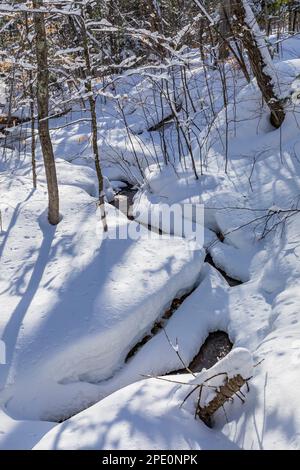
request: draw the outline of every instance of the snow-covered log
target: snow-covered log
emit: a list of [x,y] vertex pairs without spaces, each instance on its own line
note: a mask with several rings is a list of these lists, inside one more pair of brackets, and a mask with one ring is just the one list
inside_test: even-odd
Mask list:
[[194,382],[197,392],[196,414],[204,423],[210,427],[212,426],[212,417],[219,408],[223,407],[225,403],[233,400],[236,396],[244,403],[244,395],[241,389],[253,375],[253,364],[252,355],[247,349],[241,348],[236,348],[230,352],[227,356],[216,364],[211,368],[198,375]]

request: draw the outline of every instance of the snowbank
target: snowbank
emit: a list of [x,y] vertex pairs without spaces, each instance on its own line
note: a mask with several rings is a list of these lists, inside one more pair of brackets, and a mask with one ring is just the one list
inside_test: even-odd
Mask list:
[[[22,419],[58,419],[79,411],[104,397],[102,401],[53,429],[36,448],[152,448],[157,449],[196,448],[288,449],[300,448],[299,357],[300,333],[299,329],[300,289],[299,213],[290,214],[288,220],[280,219],[278,211],[269,221],[271,233],[265,238],[266,216],[270,208],[286,211],[299,205],[299,105],[288,102],[286,119],[280,130],[274,130],[269,123],[268,110],[261,108],[261,97],[253,83],[243,89],[229,109],[228,175],[224,174],[225,112],[221,111],[209,131],[199,117],[200,141],[204,140],[205,165],[198,181],[194,180],[188,157],[179,163],[175,154],[172,168],[153,169],[153,148],[158,149],[159,134],[145,132],[139,136],[133,136],[133,148],[128,145],[124,125],[104,107],[101,122],[100,142],[104,155],[104,173],[113,180],[137,182],[140,178],[135,165],[134,149],[146,169],[147,181],[135,199],[135,212],[141,220],[148,210],[155,210],[162,203],[205,203],[205,245],[216,265],[233,277],[246,281],[243,285],[231,288],[216,270],[206,266],[202,271],[203,253],[189,252],[186,241],[177,239],[171,247],[168,240],[100,241],[101,229],[92,198],[87,194],[92,186],[88,173],[73,184],[66,172],[61,181],[61,193],[63,220],[56,230],[47,228],[44,215],[46,193],[43,182],[37,192],[30,191],[30,176],[15,172],[1,179],[6,194],[1,203],[4,231],[1,236],[2,273],[1,290],[4,301],[0,318],[0,327],[8,346],[8,366],[1,366],[1,402],[7,412]],[[227,331],[236,348],[247,348],[253,355],[255,363],[264,360],[256,369],[245,406],[238,402],[231,406],[228,424],[222,412],[216,414],[216,428],[212,431],[194,419],[188,409],[180,409],[183,393],[180,386],[152,379],[141,381],[142,375],[166,373],[183,367],[162,332],[158,333],[124,366],[127,351],[150,329],[151,325],[179,292],[191,288],[199,279],[200,285],[183,303],[166,325],[167,334],[175,345],[177,339],[182,356],[187,363],[194,357],[209,332],[219,329]],[[88,150],[84,151],[88,124],[78,124],[52,131],[56,154],[78,166],[93,164]],[[275,68],[282,93],[286,96],[300,70],[298,59],[277,64]],[[109,226],[129,224],[126,218],[117,221],[117,211],[108,207]],[[129,123],[134,128],[143,110],[136,108]],[[166,130],[166,137],[172,142],[172,126]],[[215,85],[217,113],[221,103]],[[195,142],[195,158],[199,164],[200,156]],[[233,81],[231,90],[241,85]],[[198,69],[196,79],[201,81],[201,73]],[[293,39],[293,47],[300,48]]]
[[[33,419],[41,418],[51,420],[70,415],[96,401],[98,397],[97,383],[112,376],[123,364],[127,353],[148,331],[174,298],[192,288],[198,279],[204,258],[203,251],[192,251],[183,239],[148,239],[148,230],[142,228],[139,240],[117,240],[109,238],[102,240],[101,223],[92,198],[84,191],[75,186],[61,185],[60,189],[62,221],[56,228],[50,227],[45,218],[45,192],[43,187],[33,193],[26,177],[16,177],[13,185],[10,178],[4,179],[6,199],[1,204],[4,228],[2,236],[2,262],[6,269],[0,283],[4,301],[1,314],[1,327],[7,347],[8,364],[1,367],[1,381],[4,388],[1,393],[1,401],[14,416]],[[128,227],[129,221],[115,209],[107,205],[108,223],[112,234],[115,226]],[[131,221],[131,230],[138,231],[138,225]]]
[[4,411],[0,409],[0,450],[31,450],[34,445],[53,427],[55,426],[55,423],[50,423],[43,421],[29,421],[15,420],[9,417]]
[[[206,383],[203,389],[201,406],[205,406],[206,402],[214,392],[209,386],[221,386],[225,377],[219,373],[228,373],[228,379],[239,374],[245,379],[249,379],[253,374],[251,354],[246,349],[238,348],[209,370],[199,373],[195,378],[191,375],[167,376],[168,382],[154,378],[122,389],[85,411],[63,423],[58,425],[43,437],[35,447],[36,450],[68,450],[91,449],[96,450],[111,449],[206,449],[219,448],[234,449],[235,445],[228,441],[218,432],[214,432],[209,429],[200,421],[194,419],[196,404],[198,395],[196,390],[182,407],[182,404],[187,394],[198,384]],[[212,441],[212,432],[215,436]]]

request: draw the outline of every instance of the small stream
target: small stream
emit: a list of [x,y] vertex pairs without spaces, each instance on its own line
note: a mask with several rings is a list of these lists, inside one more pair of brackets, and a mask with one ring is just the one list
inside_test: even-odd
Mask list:
[[[227,355],[231,350],[234,344],[231,342],[227,333],[223,331],[216,331],[209,334],[197,354],[188,366],[189,369],[193,372],[201,372],[203,368],[208,369],[210,368]],[[170,372],[168,375],[176,374],[187,373],[186,369],[183,368],[178,370]]]
[[[187,367],[194,372],[198,372],[205,368],[207,369],[211,367],[230,352],[233,346],[227,333],[223,331],[210,332],[205,341],[200,347],[199,351],[192,361]],[[184,301],[193,291],[194,289],[189,292],[180,298],[175,298],[162,317],[155,322],[151,330],[148,334],[131,349],[125,360],[126,363],[155,335],[164,328],[167,322]],[[134,220],[132,208],[133,208],[133,198],[138,191],[129,185],[120,191],[116,196],[112,204],[123,212],[122,208],[127,206],[127,213],[125,214],[129,220]],[[223,271],[216,266],[210,254],[207,253],[205,261],[215,268],[223,277],[231,287],[235,287],[243,283],[241,281],[231,278]],[[186,373],[185,368],[172,372],[172,374],[177,373]],[[157,232],[157,229],[150,226],[147,229]],[[128,204],[122,206],[124,200]],[[219,234],[220,241],[222,241]]]
[[[116,194],[114,199],[111,203],[111,204],[125,214],[130,221],[134,220],[133,213],[132,208],[133,210],[133,199],[135,195],[138,191],[131,186],[128,186],[120,191]],[[124,212],[124,207],[128,208],[127,209],[127,213]],[[126,205],[124,204],[126,201]]]
[[170,306],[164,313],[160,319],[156,320],[150,332],[142,338],[142,340],[137,343],[129,352],[126,357],[125,362],[127,363],[141,348],[143,346],[161,330],[163,329],[168,321],[184,301],[194,290],[193,288],[192,290],[182,296],[183,297],[173,299],[173,300]]
[[222,270],[216,266],[210,254],[208,252],[205,259],[205,263],[206,262],[215,268],[223,277],[226,280],[230,287],[234,287],[242,284],[242,281],[234,279],[229,276]]

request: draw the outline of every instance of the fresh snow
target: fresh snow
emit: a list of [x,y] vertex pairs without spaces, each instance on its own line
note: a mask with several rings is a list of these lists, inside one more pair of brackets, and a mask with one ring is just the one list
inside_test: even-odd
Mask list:
[[[212,432],[202,423],[195,420],[194,416],[199,390],[193,393],[190,401],[182,405],[187,394],[198,384],[204,384],[200,405],[203,406],[213,398],[215,392],[210,386],[219,387],[224,383],[224,375],[218,375],[227,372],[229,379],[239,374],[246,379],[250,378],[253,372],[251,353],[245,349],[238,348],[213,367],[200,373],[194,378],[190,375],[168,376],[168,382],[157,379],[151,379],[125,388],[114,393],[104,400],[67,421],[55,427],[35,446],[35,450],[86,449],[110,449],[114,450],[129,449],[217,449],[221,447],[229,449],[236,449],[235,445],[226,439],[219,431],[215,432],[212,440]],[[140,396],[143,396],[143,410],[140,406]]]
[[4,411],[0,409],[0,449],[11,450],[19,449],[20,450],[24,450],[31,449],[52,427],[56,424],[43,421],[31,421],[15,420],[8,416]]
[[[215,76],[211,83],[217,116],[209,132],[202,111],[208,104],[202,69],[195,52],[189,78],[192,97],[199,105],[196,115],[206,161],[201,175],[199,146],[193,142],[200,178],[195,181],[188,157],[182,162],[169,146],[173,161],[167,168],[159,155],[159,169],[154,157],[159,150],[159,133],[146,131],[171,112],[152,87],[148,71],[124,76],[117,84],[112,98],[99,93],[98,108],[99,144],[105,178],[106,206],[110,234],[117,227],[141,232],[139,239],[116,240],[109,238],[103,240],[100,215],[96,208],[97,181],[89,145],[89,123],[84,112],[78,108],[71,115],[51,120],[53,144],[57,160],[62,220],[56,228],[48,226],[45,213],[47,201],[44,172],[38,147],[38,190],[32,191],[29,153],[7,148],[0,164],[2,232],[0,236],[1,276],[0,280],[1,302],[0,329],[6,344],[7,365],[0,364],[0,448],[95,449],[300,449],[299,355],[300,337],[300,283],[299,212],[280,222],[287,210],[298,207],[300,190],[299,129],[299,105],[288,101],[286,118],[281,130],[272,130],[255,83],[247,85],[228,70],[229,98],[239,89],[235,103],[229,104],[228,176],[224,172],[224,136],[225,116],[222,104],[220,84]],[[187,365],[191,362],[210,332],[225,330],[234,344],[233,353],[213,367],[250,367],[245,373],[253,375],[244,405],[238,400],[226,406],[227,422],[222,410],[216,413],[214,430],[193,417],[194,397],[180,407],[189,387],[146,376],[162,377],[171,371],[170,380],[188,383],[210,375],[214,368],[201,372],[196,379],[189,374],[173,375],[182,365],[167,336]],[[160,205],[167,204],[205,203],[205,231],[204,244],[216,267],[244,284],[231,288],[216,268],[204,263],[204,250],[192,251],[189,241],[181,238],[155,237],[144,226],[151,211],[154,228],[168,229],[155,217]],[[283,95],[292,94],[300,69],[300,60],[294,57],[300,42],[294,38],[282,44],[284,60],[274,65]],[[130,222],[109,203],[115,193],[127,183],[140,186],[134,201],[135,222]],[[125,362],[128,352],[151,331],[153,325],[169,307],[171,300],[194,289],[159,332]],[[116,95],[123,96],[127,121],[132,131],[130,140],[116,105]],[[273,213],[269,223],[275,229],[265,238],[265,215]],[[172,124],[166,130],[168,146],[176,134]],[[203,85],[202,97],[197,96],[195,82]],[[143,177],[137,169],[136,158],[141,162]],[[147,114],[140,106],[142,96]],[[251,373],[250,356],[255,367]],[[12,130],[10,142],[16,137]]]
[[[57,419],[74,413],[84,406],[97,400],[97,382],[110,377],[122,364],[131,347],[142,338],[175,297],[192,288],[199,276],[204,257],[202,251],[193,251],[183,239],[148,239],[148,230],[141,228],[144,233],[139,240],[116,240],[108,238],[101,242],[102,232],[100,218],[92,198],[84,191],[75,186],[62,185],[60,189],[63,219],[56,229],[48,226],[44,212],[44,190],[31,191],[27,176],[17,178],[12,191],[9,179],[2,178],[2,186],[6,195],[6,202],[2,202],[4,230],[1,260],[6,269],[1,281],[1,291],[5,292],[6,300],[3,304],[2,338],[7,344],[8,365],[1,367],[1,380],[5,389],[1,395],[1,401],[14,416],[35,419]],[[114,208],[107,206],[109,227],[113,236],[114,226],[128,227],[129,221]],[[130,222],[131,230],[139,229],[135,222]],[[24,265],[24,260],[31,258],[31,263]],[[11,285],[11,280],[18,281]],[[33,409],[32,400],[36,403]]]

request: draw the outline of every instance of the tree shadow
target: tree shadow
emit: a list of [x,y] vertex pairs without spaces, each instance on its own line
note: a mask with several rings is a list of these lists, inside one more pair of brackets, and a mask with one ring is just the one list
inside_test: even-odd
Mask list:
[[34,189],[32,189],[24,200],[24,201],[19,202],[14,209],[12,217],[11,217],[9,225],[6,231],[4,232],[4,236],[2,242],[0,246],[0,260],[1,260],[4,250],[6,244],[10,233],[12,228],[13,228],[16,223],[21,210],[24,204],[30,199],[34,192]]
[[[39,286],[41,280],[46,266],[49,259],[49,255],[56,230],[56,227],[44,222],[44,214],[42,214],[39,220],[39,224],[43,234],[43,238],[33,270],[25,292],[23,294],[21,299],[12,314],[4,330],[2,339],[6,345],[6,363],[3,367],[1,376],[0,377],[0,388],[4,387],[7,379],[15,348],[22,322]],[[14,222],[10,224],[12,227],[16,220],[19,210],[16,210],[13,218]]]
[[[162,450],[168,450],[176,448],[187,449],[239,449],[239,447],[220,432],[209,429],[199,420],[195,420],[192,414],[180,409],[180,403],[172,402],[174,394],[179,387],[171,384],[161,386],[159,382],[154,399],[152,389],[154,379],[133,386],[133,389],[122,390],[114,394],[105,401],[100,402],[84,412],[59,425],[55,428],[53,438],[49,441],[52,449],[68,449],[68,443],[78,450],[106,450],[128,448],[137,450],[155,448]],[[85,436],[91,436],[88,441]],[[64,442],[64,433],[67,437]],[[71,443],[69,436],[72,436]]]

